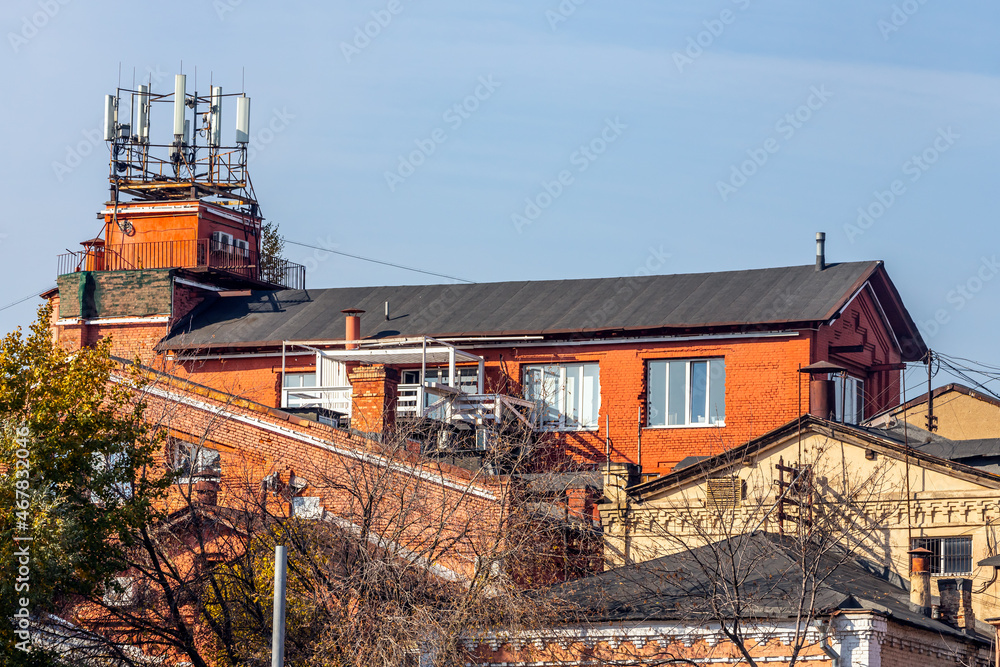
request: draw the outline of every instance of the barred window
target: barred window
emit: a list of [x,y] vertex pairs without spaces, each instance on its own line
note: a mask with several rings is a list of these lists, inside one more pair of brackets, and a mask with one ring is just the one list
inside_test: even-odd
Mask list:
[[968,574],[972,572],[972,537],[935,537],[933,538],[914,538],[911,543],[911,548],[925,548],[933,554],[929,557],[930,571],[932,575]]

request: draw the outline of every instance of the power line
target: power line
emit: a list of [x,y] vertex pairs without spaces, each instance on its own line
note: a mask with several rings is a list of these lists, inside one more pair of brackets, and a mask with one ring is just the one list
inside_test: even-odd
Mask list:
[[0,311],[2,311],[39,296],[44,292],[52,288],[46,288],[46,289],[39,291],[13,302],[1,307],[0,306]]
[[433,272],[421,269],[366,257],[299,242],[282,237],[282,241],[291,244],[365,261],[392,267],[434,276],[456,281],[473,284],[476,282],[462,278]]

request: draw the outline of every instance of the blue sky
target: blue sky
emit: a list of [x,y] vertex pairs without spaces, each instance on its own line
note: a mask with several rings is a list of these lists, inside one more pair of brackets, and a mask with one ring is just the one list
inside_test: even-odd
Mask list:
[[[258,145],[250,170],[264,212],[291,239],[478,281],[631,275],[647,266],[665,274],[812,263],[815,231],[827,231],[829,261],[882,259],[933,349],[983,362],[1000,363],[993,341],[1000,324],[1000,230],[994,222],[1000,116],[1000,2],[845,0],[834,3],[751,0],[682,2],[383,0],[319,3],[236,0],[131,4],[78,0],[6,0],[0,10],[4,156],[0,176],[7,211],[0,225],[1,306],[54,284],[55,256],[100,231],[95,214],[107,196],[105,146],[86,137],[100,125],[102,96],[122,84],[154,77],[154,91],[168,92],[180,66],[202,93],[210,79],[230,93],[244,88],[253,99],[251,133]],[[310,286],[419,283],[438,279],[289,245],[288,258],[307,265]],[[31,322],[38,299],[0,311],[0,332]],[[154,118],[153,134],[170,132]],[[410,171],[400,158],[421,163]]]

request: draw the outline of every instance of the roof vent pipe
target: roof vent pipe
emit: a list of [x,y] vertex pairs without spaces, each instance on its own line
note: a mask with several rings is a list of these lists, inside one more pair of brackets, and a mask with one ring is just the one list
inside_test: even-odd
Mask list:
[[[928,617],[931,615],[931,590],[929,564],[929,558],[933,555],[931,551],[924,548],[914,548],[907,553],[911,556],[910,571],[910,601],[918,613]],[[942,595],[942,607],[945,599]]]
[[816,272],[821,271],[825,269],[825,240],[826,236],[825,232],[816,232]]
[[357,341],[361,339],[360,326],[360,316],[366,311],[358,309],[346,309],[341,311],[346,315],[345,328],[345,349],[350,350],[358,349],[359,345]]

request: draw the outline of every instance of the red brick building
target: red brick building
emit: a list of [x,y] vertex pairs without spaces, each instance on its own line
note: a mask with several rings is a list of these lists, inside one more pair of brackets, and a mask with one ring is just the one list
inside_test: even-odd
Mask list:
[[[302,272],[286,263],[270,276],[246,270],[240,250],[216,251],[219,224],[233,216],[224,207],[201,200],[156,207],[135,202],[105,212],[107,228],[118,244],[88,248],[61,264],[54,329],[67,344],[85,344],[112,334],[119,352],[205,385],[269,406],[313,413],[364,432],[382,432],[400,418],[435,417],[449,425],[440,448],[473,450],[488,438],[499,395],[530,401],[506,406],[531,422],[548,451],[547,464],[591,466],[609,460],[631,463],[646,477],[668,473],[682,458],[716,453],[765,433],[810,409],[811,401],[836,417],[854,422],[898,404],[901,362],[919,360],[927,350],[881,261],[827,264],[717,273],[604,279],[358,288],[298,289]],[[821,361],[835,365],[830,374],[808,376],[798,370]],[[165,253],[162,247],[189,244],[194,249]],[[124,221],[132,236],[115,234]],[[180,228],[194,238],[176,241]]]

